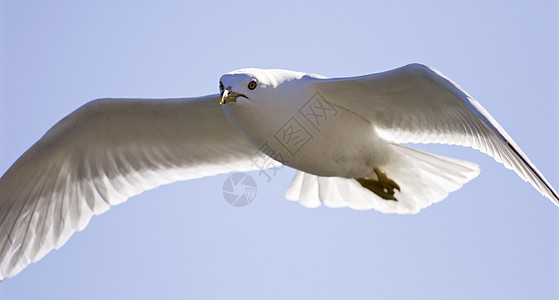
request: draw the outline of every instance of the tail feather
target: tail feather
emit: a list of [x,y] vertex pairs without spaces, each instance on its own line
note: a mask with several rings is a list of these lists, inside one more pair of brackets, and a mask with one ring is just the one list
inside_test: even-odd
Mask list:
[[328,207],[347,207],[360,210],[373,209],[386,213],[397,213],[401,214],[416,213],[425,208],[446,198],[450,192],[456,191],[469,181],[478,176],[480,171],[478,165],[470,162],[442,156],[395,144],[390,144],[392,150],[398,154],[396,159],[390,164],[380,167],[386,174],[400,186],[400,191],[396,191],[395,196],[397,201],[386,200],[360,185],[355,179],[336,177],[322,177],[299,171],[285,196],[291,200],[300,202],[304,207],[317,207],[323,204]]

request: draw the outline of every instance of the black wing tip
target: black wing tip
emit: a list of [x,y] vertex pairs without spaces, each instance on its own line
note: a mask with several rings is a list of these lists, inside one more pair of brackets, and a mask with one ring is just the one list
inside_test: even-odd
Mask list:
[[543,184],[549,192],[549,193],[555,198],[551,200],[555,200],[555,204],[559,206],[559,196],[557,193],[551,186],[539,171],[535,168],[531,162],[530,162],[522,155],[518,151],[514,145],[507,141],[507,143],[509,147],[524,163],[536,176]]

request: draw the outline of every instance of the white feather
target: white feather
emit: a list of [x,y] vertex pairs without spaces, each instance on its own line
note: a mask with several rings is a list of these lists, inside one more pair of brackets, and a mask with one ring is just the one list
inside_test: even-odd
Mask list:
[[251,159],[258,152],[229,121],[220,107],[218,95],[200,98],[159,100],[106,99],[93,101],[81,107],[54,126],[13,165],[0,179],[0,279],[13,276],[30,263],[39,260],[51,250],[62,246],[74,232],[85,228],[92,216],[105,212],[113,205],[120,204],[132,196],[166,183],[228,172],[255,169]]
[[312,85],[327,101],[357,114],[370,121],[375,127],[379,135],[386,140],[398,143],[440,143],[467,146],[477,149],[493,157],[508,168],[513,170],[524,180],[529,182],[543,195],[550,199],[554,204],[559,205],[559,197],[557,193],[511,138],[481,105],[456,84],[432,68],[419,64],[413,64],[382,73],[349,78],[327,79],[317,79]]
[[[302,205],[309,207],[317,207],[321,204],[330,207],[347,207],[359,210],[374,209],[384,213],[394,213],[403,214],[416,213],[429,206],[446,198],[450,192],[456,191],[479,174],[479,167],[473,163],[451,158],[445,157],[395,144],[390,145],[399,155],[398,159],[383,167],[387,173],[391,174],[391,178],[399,184],[400,190],[395,193],[396,201],[382,199],[382,198],[360,185],[355,179],[338,177],[321,177],[299,171],[296,177],[303,177],[307,179],[302,182],[301,191],[307,191],[305,195],[300,196]],[[313,199],[311,192],[315,192],[320,202],[314,202],[310,205],[308,199]],[[318,181],[318,188],[314,187]]]

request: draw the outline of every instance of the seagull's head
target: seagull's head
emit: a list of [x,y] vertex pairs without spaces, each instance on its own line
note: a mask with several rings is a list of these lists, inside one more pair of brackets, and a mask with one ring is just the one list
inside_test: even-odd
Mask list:
[[306,83],[317,76],[304,73],[286,70],[272,69],[259,69],[251,68],[233,71],[222,75],[219,82],[220,94],[220,103],[224,111],[232,123],[242,131],[250,135],[261,135],[268,129],[277,127],[287,118],[296,113],[300,105],[296,103],[310,99],[310,92]]
[[244,101],[251,101],[259,97],[257,96],[264,87],[265,89],[266,83],[262,80],[261,76],[256,76],[250,72],[243,70],[238,70],[226,74],[221,77],[219,82],[220,96],[220,105],[235,103],[239,100],[239,102]]
[[[274,69],[262,69],[250,68],[248,69],[241,69],[224,74],[220,79],[219,86],[221,95],[220,100],[221,105],[232,103],[243,102],[250,101],[248,102],[259,103],[273,101],[279,99],[276,94],[279,91],[285,92],[286,83],[293,83],[307,75],[304,73],[286,70]],[[287,95],[279,95],[284,97]]]

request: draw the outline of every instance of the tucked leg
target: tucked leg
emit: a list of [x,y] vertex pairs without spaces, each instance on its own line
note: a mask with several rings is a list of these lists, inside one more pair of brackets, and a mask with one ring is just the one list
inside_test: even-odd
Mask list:
[[379,196],[386,200],[390,200],[397,201],[397,200],[394,196],[396,190],[400,191],[399,185],[394,181],[386,176],[386,174],[378,169],[379,168],[374,168],[374,170],[377,175],[378,179],[376,180],[368,178],[356,178],[357,181],[364,187],[370,190]]

